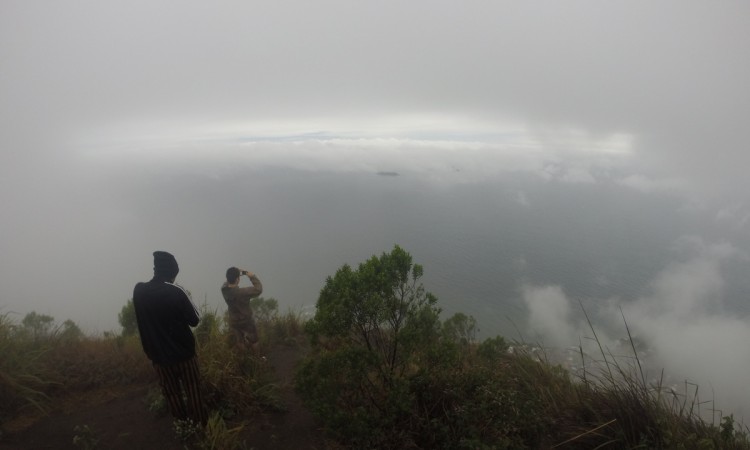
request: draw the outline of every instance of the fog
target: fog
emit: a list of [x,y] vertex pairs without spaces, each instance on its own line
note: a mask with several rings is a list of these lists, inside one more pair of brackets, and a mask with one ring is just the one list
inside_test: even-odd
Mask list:
[[742,388],[750,360],[747,348],[750,253],[746,122],[750,114],[750,5],[740,2],[645,1],[544,3],[415,1],[362,4],[341,1],[213,2],[10,2],[0,3],[0,265],[0,311],[18,319],[31,310],[74,321],[91,333],[118,329],[117,313],[131,295],[134,283],[151,278],[153,250],[172,251],[182,268],[177,281],[190,290],[196,303],[223,309],[218,290],[227,266],[237,265],[260,274],[268,297],[278,298],[282,309],[311,308],[323,283],[342,263],[356,264],[399,243],[425,266],[425,286],[439,298],[446,314],[459,311],[476,316],[483,336],[499,333],[563,347],[576,345],[591,334],[580,309],[584,305],[607,344],[624,336],[622,314],[635,335],[649,344],[654,371],[664,366],[674,379],[697,382],[728,410],[745,412],[750,401]]
[[[747,254],[727,244],[707,244],[698,237],[685,237],[677,242],[684,257],[670,263],[656,274],[646,293],[632,302],[623,302],[616,298],[609,299],[596,311],[600,318],[591,329],[578,302],[570,298],[557,286],[527,286],[523,295],[529,309],[528,326],[538,333],[539,342],[557,343],[565,342],[576,347],[580,345],[597,359],[602,360],[598,344],[602,344],[608,357],[619,362],[624,367],[634,366],[632,349],[616,342],[628,336],[628,330],[639,342],[646,343],[647,349],[641,348],[640,360],[647,368],[645,375],[650,382],[662,381],[664,385],[687,397],[689,404],[695,394],[694,389],[698,387],[698,400],[706,403],[698,406],[705,416],[711,417],[711,409],[715,408],[745,417],[750,399],[744,388],[746,382],[742,376],[750,366],[743,344],[750,336],[750,327],[746,314],[727,308],[722,293],[726,285],[721,268],[722,263],[733,258],[747,259]],[[596,373],[605,366],[599,365],[591,371]]]

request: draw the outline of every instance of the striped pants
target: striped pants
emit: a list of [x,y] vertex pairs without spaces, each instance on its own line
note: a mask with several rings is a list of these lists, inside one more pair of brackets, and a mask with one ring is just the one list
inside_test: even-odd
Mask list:
[[[195,356],[185,361],[166,365],[153,363],[154,368],[158,375],[161,388],[171,414],[174,418],[182,420],[189,419],[196,423],[205,425],[207,421],[207,412],[202,397],[200,386],[200,373]],[[183,398],[183,390],[187,401]]]

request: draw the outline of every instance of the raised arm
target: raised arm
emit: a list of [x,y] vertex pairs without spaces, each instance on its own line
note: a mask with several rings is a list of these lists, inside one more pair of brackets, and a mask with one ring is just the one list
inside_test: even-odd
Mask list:
[[256,297],[262,294],[263,290],[262,283],[254,273],[247,271],[243,270],[241,273],[245,274],[249,279],[253,286],[249,287],[240,288],[241,293],[245,295],[249,295],[251,297]]

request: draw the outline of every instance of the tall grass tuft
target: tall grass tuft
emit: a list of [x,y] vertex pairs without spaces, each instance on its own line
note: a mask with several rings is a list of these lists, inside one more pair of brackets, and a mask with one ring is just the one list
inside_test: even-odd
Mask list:
[[207,423],[202,436],[198,443],[198,448],[205,450],[231,450],[241,448],[241,433],[243,429],[243,424],[230,429],[219,413],[212,414]]
[[226,325],[216,312],[208,310],[204,307],[201,312],[203,327],[197,331],[199,365],[209,406],[228,415],[254,413],[265,407],[278,408],[280,400],[277,388],[273,381],[272,371],[264,361],[246,352],[240,352],[230,346]]
[[42,360],[42,356],[50,352],[50,348],[42,343],[37,343],[23,335],[20,328],[12,322],[7,313],[0,315],[0,377],[0,419],[7,418],[22,408],[31,407],[44,411],[46,406],[47,395],[44,393],[50,384],[46,368]]
[[[582,372],[572,373],[560,366],[550,363],[542,349],[526,344],[514,344],[512,353],[502,337],[490,338],[479,344],[456,341],[441,344],[436,341],[432,359],[424,359],[405,373],[402,382],[393,385],[400,390],[393,408],[369,409],[370,427],[387,424],[379,429],[376,442],[367,430],[351,426],[352,420],[327,420],[326,411],[346,411],[345,400],[341,394],[343,366],[332,367],[329,379],[313,378],[303,369],[298,376],[298,388],[303,395],[306,391],[327,394],[306,397],[308,405],[323,421],[329,433],[344,446],[355,447],[365,439],[372,448],[486,448],[509,449],[750,449],[748,437],[731,416],[722,417],[719,426],[701,420],[697,386],[686,383],[682,394],[665,387],[662,381],[648,383],[626,321],[632,354],[626,357],[612,354],[600,340],[592,326],[593,341],[600,354],[590,357],[580,348],[584,363]],[[352,386],[352,379],[343,379]],[[320,357],[313,351],[311,358]]]
[[[92,393],[100,389],[121,389],[131,385],[155,385],[155,375],[151,364],[144,354],[137,334],[123,335],[108,332],[97,336],[85,336],[71,320],[55,327],[54,318],[30,312],[21,323],[14,322],[7,313],[0,316],[0,418],[4,421],[30,409],[43,413],[48,412],[52,404],[51,399]],[[278,390],[272,371],[267,363],[247,353],[241,353],[229,346],[226,326],[222,317],[205,305],[202,308],[202,319],[195,331],[201,370],[209,407],[221,412],[223,417],[252,414],[266,408],[281,409]],[[275,299],[260,302],[264,313],[258,325],[263,352],[280,343],[299,342],[303,328],[298,315],[291,312],[281,316],[277,313]]]
[[[750,449],[750,443],[744,433],[735,429],[733,417],[722,418],[722,428],[706,422],[701,417],[699,411],[700,404],[697,387],[686,382],[684,394],[680,395],[664,386],[661,378],[653,384],[647,381],[627,322],[623,314],[623,319],[633,355],[626,358],[613,355],[600,341],[590,321],[589,325],[599,352],[599,357],[593,363],[585,364],[577,382],[562,387],[553,397],[556,401],[549,403],[555,407],[548,412],[556,417],[553,448],[661,448]],[[581,358],[586,357],[581,347]]]
[[284,314],[274,316],[272,320],[260,324],[262,332],[261,337],[261,345],[268,347],[275,345],[298,346],[306,343],[306,337],[304,334],[304,319],[301,313],[289,310]]
[[68,320],[63,327],[50,327],[42,332],[37,329],[31,331],[28,326],[16,324],[5,314],[0,316],[0,375],[0,417],[8,418],[31,407],[44,413],[49,409],[50,397],[72,395],[104,387],[123,386],[151,379],[152,369],[143,356],[137,336],[125,338],[110,334],[100,337],[88,337],[79,332],[71,334],[70,330],[77,330],[77,326]]

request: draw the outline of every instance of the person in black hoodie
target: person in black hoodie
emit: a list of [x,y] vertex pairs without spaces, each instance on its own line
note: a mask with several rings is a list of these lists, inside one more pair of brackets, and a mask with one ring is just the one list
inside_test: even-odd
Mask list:
[[[141,341],[144,352],[152,362],[157,375],[171,414],[175,419],[191,421],[205,425],[207,419],[207,415],[200,388],[200,375],[195,353],[195,341],[190,327],[198,326],[200,318],[187,293],[179,286],[174,283],[179,267],[173,255],[163,251],[154,251],[154,276],[150,281],[137,283],[134,289],[133,302]],[[183,390],[188,401],[183,401]]]

